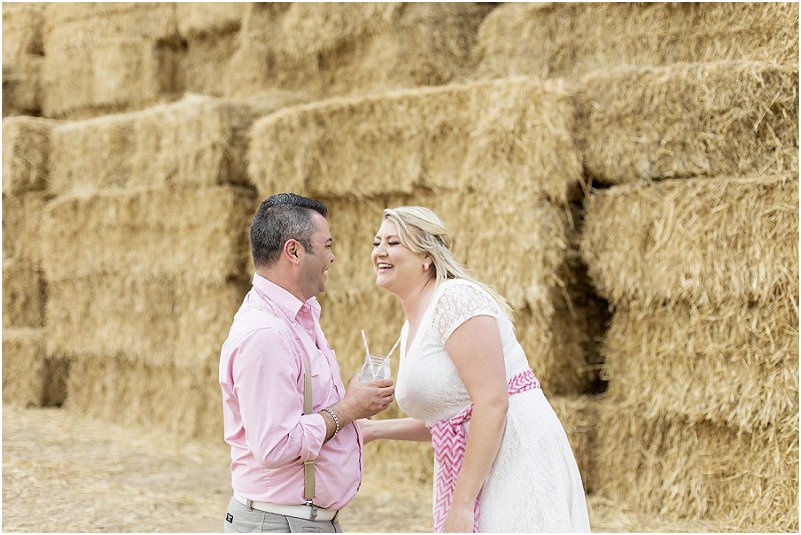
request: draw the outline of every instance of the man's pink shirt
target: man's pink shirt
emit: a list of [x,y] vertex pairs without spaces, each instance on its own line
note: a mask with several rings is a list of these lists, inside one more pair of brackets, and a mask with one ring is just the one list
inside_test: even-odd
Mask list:
[[[323,508],[340,509],[350,502],[360,486],[363,472],[362,440],[355,422],[343,427],[335,438],[324,444],[326,425],[319,411],[341,400],[345,392],[335,354],[327,342],[319,324],[320,306],[315,297],[303,302],[286,290],[256,274],[252,286],[236,316],[221,352],[219,380],[222,388],[225,441],[231,446],[231,470],[233,490],[247,499],[283,505],[305,504],[303,461],[313,459],[316,483],[315,505]],[[313,414],[303,415],[304,387],[302,352],[307,354],[310,364],[313,395]],[[269,309],[270,314],[258,309]]]

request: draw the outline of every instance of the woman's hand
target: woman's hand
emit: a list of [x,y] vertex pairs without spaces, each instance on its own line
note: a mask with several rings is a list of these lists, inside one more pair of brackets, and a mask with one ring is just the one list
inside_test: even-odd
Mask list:
[[365,418],[357,420],[360,431],[362,435],[363,443],[366,444],[378,438],[375,434],[375,424],[377,423]]
[[452,504],[445,521],[443,532],[469,533],[473,533],[474,514],[473,507],[466,505],[460,505]]

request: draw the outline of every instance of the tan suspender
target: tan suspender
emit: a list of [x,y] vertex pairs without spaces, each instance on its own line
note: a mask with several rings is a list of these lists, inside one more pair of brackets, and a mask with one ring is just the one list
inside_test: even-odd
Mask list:
[[[314,460],[304,461],[304,478],[305,490],[304,495],[307,505],[312,506],[313,510],[312,515],[316,517],[316,512],[312,503],[315,493]],[[312,414],[313,410],[313,396],[310,372],[310,368],[307,355],[302,352],[304,369],[304,415]]]
[[[304,461],[304,497],[306,504],[312,508],[311,520],[315,519],[317,512],[317,508],[313,503],[315,492],[314,460]],[[307,355],[302,351],[302,361],[304,370],[304,415],[313,414],[313,395],[311,382],[310,367]],[[275,317],[275,314],[270,310],[266,308],[253,305],[248,305],[249,309],[265,312]]]

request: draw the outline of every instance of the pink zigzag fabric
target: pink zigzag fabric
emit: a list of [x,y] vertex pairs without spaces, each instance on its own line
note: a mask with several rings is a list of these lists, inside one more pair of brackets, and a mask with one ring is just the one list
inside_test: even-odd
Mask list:
[[[474,406],[471,404],[452,419],[435,422],[431,425],[432,443],[439,470],[436,476],[436,502],[434,508],[434,532],[443,532],[445,521],[452,502],[455,485],[464,460],[467,439],[463,423],[471,418]],[[539,387],[541,386],[531,370],[526,370],[508,380],[508,394],[512,395]],[[479,492],[474,508],[474,517],[473,532],[478,532],[480,513],[481,492]]]

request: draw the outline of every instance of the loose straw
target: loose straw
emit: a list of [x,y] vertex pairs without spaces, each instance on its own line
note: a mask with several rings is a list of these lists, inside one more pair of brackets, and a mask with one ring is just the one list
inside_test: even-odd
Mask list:
[[361,334],[365,348],[366,354],[367,355],[371,354],[370,353],[366,337],[364,330],[361,330]]

